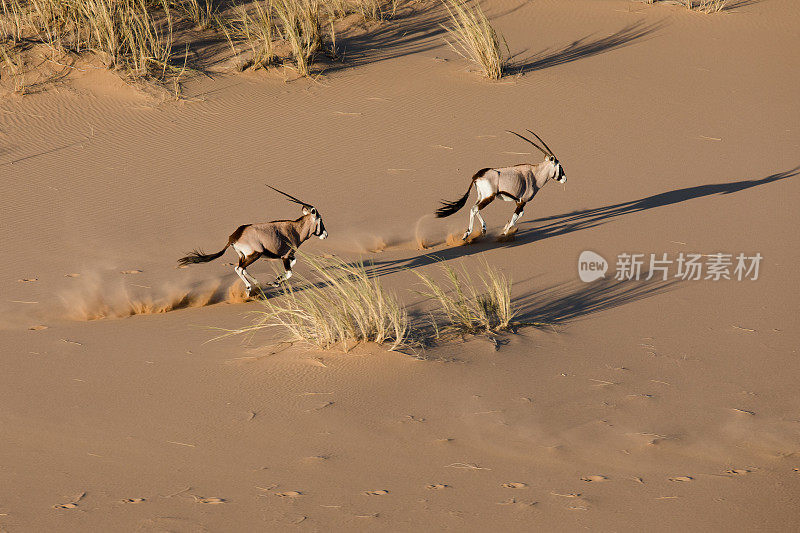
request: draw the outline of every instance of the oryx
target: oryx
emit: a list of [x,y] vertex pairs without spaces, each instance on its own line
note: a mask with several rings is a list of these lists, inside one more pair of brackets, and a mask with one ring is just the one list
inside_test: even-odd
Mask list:
[[238,265],[233,268],[245,285],[249,296],[252,290],[253,284],[258,285],[258,281],[246,271],[246,267],[262,256],[272,259],[282,259],[285,273],[278,276],[272,286],[276,286],[292,277],[292,268],[296,262],[294,255],[298,247],[313,235],[323,239],[328,236],[321,216],[315,207],[273,187],[267,186],[287,197],[292,201],[302,206],[302,216],[295,220],[279,220],[263,223],[241,225],[231,234],[225,247],[215,254],[206,254],[197,249],[177,261],[181,265],[209,262],[222,256],[228,247],[232,246],[239,257]]
[[545,155],[544,161],[538,164],[521,164],[509,167],[480,169],[473,177],[467,192],[459,199],[452,202],[442,201],[442,206],[435,213],[436,217],[447,217],[461,209],[466,203],[473,185],[476,187],[478,196],[475,204],[470,210],[469,226],[461,239],[466,240],[472,232],[475,215],[480,220],[482,233],[486,234],[486,225],[479,211],[499,196],[504,200],[516,202],[516,208],[510,221],[504,228],[502,235],[506,235],[522,216],[525,204],[530,201],[550,178],[564,184],[566,180],[563,168],[558,160],[543,140],[531,130],[527,130],[541,142],[543,147],[517,133],[508,131],[536,147]]

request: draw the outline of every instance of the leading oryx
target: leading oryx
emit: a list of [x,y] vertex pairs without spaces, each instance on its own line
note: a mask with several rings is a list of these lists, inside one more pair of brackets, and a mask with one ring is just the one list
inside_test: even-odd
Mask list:
[[512,228],[522,216],[525,204],[530,201],[550,178],[564,184],[566,180],[563,168],[558,160],[543,140],[531,130],[527,130],[539,140],[543,147],[517,133],[509,131],[539,149],[545,156],[544,161],[538,164],[521,164],[509,167],[495,168],[485,168],[475,173],[466,194],[454,202],[442,201],[442,206],[435,213],[436,217],[447,217],[460,210],[466,203],[473,185],[477,188],[477,201],[470,210],[469,226],[462,238],[465,242],[473,231],[474,216],[477,216],[481,224],[482,235],[486,233],[486,225],[479,211],[499,196],[504,200],[516,202],[516,208],[510,221],[504,228],[502,235],[506,236]]
[[302,216],[295,220],[279,220],[263,223],[241,225],[231,234],[225,247],[215,254],[206,254],[197,249],[177,261],[181,265],[209,262],[222,256],[228,247],[232,246],[239,257],[238,265],[233,268],[245,285],[249,296],[252,290],[253,284],[258,285],[258,281],[246,271],[246,267],[262,256],[272,259],[282,259],[285,270],[284,274],[278,276],[272,286],[277,286],[292,276],[292,268],[296,262],[294,255],[298,247],[313,235],[323,239],[328,236],[321,216],[315,207],[292,196],[269,186],[277,192],[287,197],[292,201],[302,206]]

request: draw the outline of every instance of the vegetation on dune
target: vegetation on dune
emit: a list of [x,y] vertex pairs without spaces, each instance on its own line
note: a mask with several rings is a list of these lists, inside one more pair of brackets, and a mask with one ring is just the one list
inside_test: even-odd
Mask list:
[[[479,5],[470,6],[467,0],[442,0],[450,16],[449,24],[441,25],[448,33],[450,40],[445,39],[453,50],[464,58],[479,66],[484,76],[493,80],[501,79],[508,65],[508,56],[502,52],[500,41],[506,42],[495,30]],[[508,48],[506,44],[506,53]]]
[[708,14],[719,13],[728,9],[729,0],[639,0],[649,4],[661,3],[681,5],[692,11]]
[[[185,71],[188,54],[193,39],[227,38],[235,52],[238,43],[253,52],[245,67],[267,67],[280,64],[292,65],[302,76],[311,76],[311,66],[322,49],[325,38],[334,40],[333,21],[357,12],[368,20],[384,20],[396,14],[398,0],[266,0],[221,2],[216,0],[0,0],[0,78],[12,79],[15,92],[23,92],[26,84],[24,56],[34,46],[46,46],[48,56],[45,60],[64,66],[65,58],[88,54],[100,59],[103,65],[132,79],[173,80]],[[205,33],[202,37],[186,32],[187,28]],[[282,58],[277,51],[287,50]],[[175,36],[183,31],[180,41]]]
[[324,260],[303,254],[303,260],[309,264],[316,276],[317,280],[301,279],[297,285],[283,283],[280,295],[260,298],[265,310],[255,312],[252,324],[241,329],[229,331],[225,335],[249,333],[264,329],[279,328],[283,341],[304,343],[320,349],[340,348],[346,351],[355,344],[363,342],[373,342],[386,345],[391,350],[406,348],[410,345],[409,319],[405,309],[394,295],[384,289],[378,279],[370,276],[362,262],[352,264],[336,259]]
[[318,349],[340,349],[347,351],[359,343],[372,342],[386,346],[390,350],[415,350],[420,348],[465,335],[485,335],[491,338],[502,331],[525,325],[541,325],[513,322],[517,312],[511,300],[511,281],[486,263],[476,283],[465,269],[458,271],[443,264],[441,270],[446,281],[442,283],[430,276],[416,272],[424,289],[415,292],[427,297],[433,305],[427,312],[412,316],[394,294],[384,289],[378,277],[372,275],[363,262],[348,263],[338,259],[323,259],[303,254],[303,261],[311,267],[313,278],[292,278],[293,283],[285,283],[278,294],[261,294],[258,299],[265,309],[252,313],[252,323],[239,329],[225,330],[224,336],[254,333],[261,330],[277,330],[280,341],[305,344]]
[[475,282],[467,270],[463,269],[460,273],[448,265],[442,264],[441,268],[447,281],[446,285],[439,283],[430,276],[415,272],[425,287],[421,294],[430,298],[438,304],[438,308],[431,312],[430,317],[437,336],[441,333],[470,334],[487,334],[509,329],[516,312],[511,300],[511,281],[500,272],[484,263],[484,273],[478,275],[480,283]]

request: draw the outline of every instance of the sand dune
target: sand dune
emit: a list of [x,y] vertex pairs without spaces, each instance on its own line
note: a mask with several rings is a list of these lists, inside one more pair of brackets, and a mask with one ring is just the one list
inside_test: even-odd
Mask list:
[[[792,0],[730,2],[730,10],[707,16],[667,2],[581,0],[516,3],[489,0],[481,3],[513,54],[511,74],[496,82],[485,81],[442,41],[445,10],[424,4],[394,21],[341,31],[347,58],[313,81],[273,72],[217,73],[187,79],[181,102],[142,94],[108,71],[66,80],[39,93],[0,99],[1,250],[0,298],[0,531],[491,531],[796,531],[800,526],[800,430],[796,210],[800,181],[798,13]],[[265,187],[267,183],[315,203],[331,238],[305,242],[303,252],[367,262],[371,272],[415,314],[429,309],[414,272],[440,277],[440,263],[478,271],[486,261],[514,280],[513,296],[520,321],[548,324],[496,337],[468,336],[409,355],[361,344],[346,354],[278,343],[270,332],[209,342],[217,328],[241,328],[260,304],[245,301],[231,252],[214,262],[178,270],[176,260],[194,247],[217,251],[239,224],[298,217],[300,210]],[[549,183],[529,205],[512,241],[496,242],[514,207],[498,200],[484,210],[489,234],[469,245],[456,246],[469,218],[466,209],[444,220],[432,217],[440,199],[460,197],[476,170],[541,158],[506,129],[542,134],[565,167],[567,186]],[[671,269],[669,279],[614,280],[619,254],[699,254],[704,258],[719,253],[762,255],[758,280],[681,279]],[[578,277],[577,258],[588,249],[608,260],[607,278],[584,284]],[[261,259],[249,269],[260,281],[271,280],[277,264]],[[294,270],[301,276],[312,274],[301,258]]]

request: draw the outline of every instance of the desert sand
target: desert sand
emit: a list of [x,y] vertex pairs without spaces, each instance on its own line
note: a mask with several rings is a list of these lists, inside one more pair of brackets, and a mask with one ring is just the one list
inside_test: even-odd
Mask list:
[[[0,251],[0,531],[703,531],[797,531],[800,527],[800,393],[797,208],[800,190],[799,13],[793,0],[746,1],[716,16],[694,13],[674,5],[608,0],[487,1],[482,4],[513,53],[516,71],[495,83],[484,80],[442,41],[443,10],[435,5],[383,26],[374,45],[353,38],[349,61],[314,80],[292,78],[280,71],[196,76],[187,81],[181,101],[153,99],[105,73],[88,73],[34,94],[0,100]],[[217,262],[176,270],[176,260],[194,246],[216,251],[239,224],[300,216],[297,207],[265,188],[269,183],[318,206],[331,237],[304,243],[303,252],[372,261],[375,274],[412,310],[425,307],[413,269],[440,277],[437,259],[459,268],[479,269],[484,260],[513,279],[515,302],[523,319],[547,323],[498,338],[467,337],[408,355],[365,344],[345,353],[278,344],[278,332],[211,341],[220,328],[239,328],[261,304],[243,300],[231,250]],[[513,206],[497,201],[484,211],[490,235],[469,246],[448,247],[446,237],[464,232],[467,211],[439,221],[431,216],[439,200],[460,197],[475,170],[542,158],[504,130],[529,128],[542,135],[563,164],[569,182],[548,184],[528,207],[513,242],[494,242]],[[681,253],[762,255],[758,280],[614,280],[615,260],[620,253]],[[583,250],[596,251],[611,263],[605,280],[581,283],[576,265]],[[261,259],[249,269],[262,282],[274,277],[274,264]],[[295,273],[309,273],[301,259]]]

